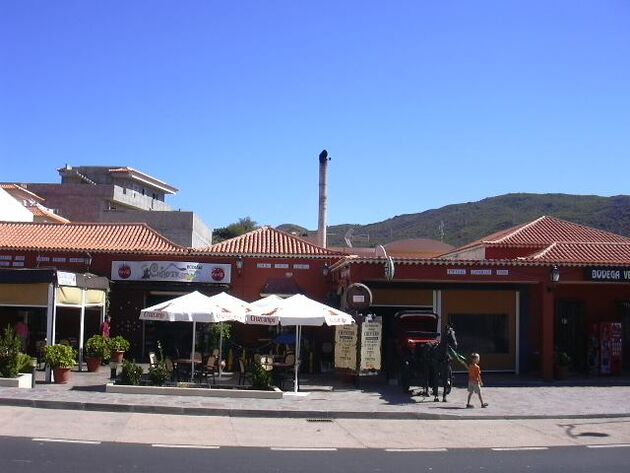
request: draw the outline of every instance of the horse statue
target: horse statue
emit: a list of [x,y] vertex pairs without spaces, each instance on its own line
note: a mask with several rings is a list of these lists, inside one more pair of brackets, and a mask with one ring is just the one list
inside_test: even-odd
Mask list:
[[431,385],[434,398],[434,402],[439,402],[438,390],[440,382],[442,386],[442,402],[447,402],[447,395],[450,394],[452,386],[452,371],[451,358],[449,352],[451,350],[456,350],[457,346],[457,341],[454,328],[447,324],[444,332],[441,337],[440,341],[437,345],[433,345],[429,355],[429,381]]

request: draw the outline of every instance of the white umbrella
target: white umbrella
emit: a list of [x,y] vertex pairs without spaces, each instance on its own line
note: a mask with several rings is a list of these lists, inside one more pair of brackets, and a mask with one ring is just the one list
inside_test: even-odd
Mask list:
[[[228,311],[234,318],[230,320],[236,320],[245,324],[246,319],[246,315],[250,310],[250,304],[225,292],[223,292],[209,297],[209,301],[216,305],[222,309]],[[220,332],[218,370],[219,369],[218,375],[221,379],[222,371],[222,351],[223,331],[221,328]],[[219,323],[222,327],[222,322]]]
[[194,374],[194,361],[196,329],[196,322],[209,323],[220,323],[233,320],[245,322],[245,310],[241,311],[236,309],[236,304],[232,299],[237,299],[225,294],[226,297],[216,297],[222,294],[216,295],[214,299],[195,291],[194,292],[169,300],[141,310],[140,319],[145,320],[176,322],[180,321],[193,323],[193,330],[191,356],[191,382]]
[[[276,320],[281,326],[296,326],[296,346],[294,392],[298,392],[298,377],[301,331],[301,326],[319,326],[326,324],[331,326],[340,325],[348,325],[356,323],[351,315],[339,310],[318,302],[303,295],[298,294],[283,300],[269,302],[268,308],[264,308],[265,304],[260,300],[252,304],[253,310],[247,316],[247,323],[255,324],[270,325],[272,320]],[[261,306],[260,313],[256,310],[256,306]]]

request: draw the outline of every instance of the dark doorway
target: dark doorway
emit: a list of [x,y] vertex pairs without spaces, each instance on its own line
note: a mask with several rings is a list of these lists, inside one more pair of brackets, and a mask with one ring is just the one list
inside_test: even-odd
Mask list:
[[564,352],[569,355],[572,361],[572,368],[579,371],[586,371],[587,360],[586,351],[587,342],[584,303],[577,301],[564,301],[560,300],[556,311],[555,330],[555,350],[558,352]]
[[622,330],[622,341],[623,359],[622,366],[625,371],[630,371],[630,302],[621,302],[619,306],[621,314]]

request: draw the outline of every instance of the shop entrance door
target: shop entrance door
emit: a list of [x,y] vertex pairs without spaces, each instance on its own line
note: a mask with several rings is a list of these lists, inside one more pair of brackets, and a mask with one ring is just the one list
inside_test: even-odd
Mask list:
[[622,369],[625,371],[630,371],[630,302],[622,302],[619,306],[621,311],[622,331],[622,346],[623,354]]
[[587,342],[584,303],[577,301],[564,301],[560,300],[556,311],[555,330],[555,349],[559,352],[565,352],[572,358],[572,367],[577,370],[582,371],[586,371],[586,346]]

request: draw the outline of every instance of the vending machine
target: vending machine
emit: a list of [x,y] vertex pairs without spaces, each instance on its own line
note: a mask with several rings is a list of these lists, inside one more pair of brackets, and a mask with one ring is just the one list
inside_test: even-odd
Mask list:
[[622,347],[622,324],[615,322],[604,322],[600,324],[600,374],[620,375],[622,370],[622,358],[623,354]]

